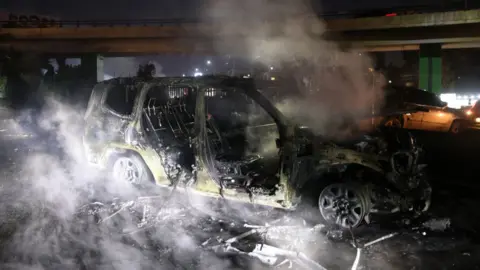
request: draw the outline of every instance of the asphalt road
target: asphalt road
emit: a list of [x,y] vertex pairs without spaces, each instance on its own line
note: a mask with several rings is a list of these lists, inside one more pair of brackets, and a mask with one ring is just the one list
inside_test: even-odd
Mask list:
[[[36,151],[31,143],[25,144],[23,139],[9,139],[0,144],[1,173],[0,192],[0,269],[264,269],[267,265],[245,255],[220,254],[207,248],[249,230],[244,224],[263,225],[281,218],[281,225],[296,225],[281,232],[273,230],[238,242],[238,249],[251,250],[254,243],[265,243],[302,252],[328,269],[350,269],[356,255],[350,234],[345,232],[328,231],[307,223],[294,214],[234,205],[227,206],[221,202],[209,202],[207,208],[204,200],[201,207],[192,207],[183,195],[177,194],[175,198],[165,204],[165,196],[150,200],[104,199],[94,204],[87,204],[90,198],[100,198],[83,190],[78,195],[79,180],[88,177],[82,173],[58,172],[64,158],[50,159],[46,156],[38,158],[26,168],[22,163],[35,155]],[[375,223],[354,231],[355,239],[361,244],[394,232],[399,234],[363,250],[358,269],[480,269],[480,212],[477,208],[480,204],[478,193],[480,189],[480,132],[469,132],[455,136],[447,134],[416,132],[417,140],[426,150],[434,194],[431,211],[428,215],[417,221]],[[98,180],[94,188],[104,184]],[[302,269],[294,264],[292,269]]]

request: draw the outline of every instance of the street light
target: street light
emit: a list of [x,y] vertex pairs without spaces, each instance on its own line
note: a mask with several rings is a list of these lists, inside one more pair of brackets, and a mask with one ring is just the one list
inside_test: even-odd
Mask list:
[[275,68],[272,66],[270,66],[270,70],[273,70]]
[[209,60],[207,60],[206,63],[207,65],[211,65],[212,62]]

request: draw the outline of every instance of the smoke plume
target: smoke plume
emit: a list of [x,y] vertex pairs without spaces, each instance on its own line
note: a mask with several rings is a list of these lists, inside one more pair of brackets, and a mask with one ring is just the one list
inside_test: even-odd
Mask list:
[[[306,96],[302,98],[290,99],[277,105],[284,113],[321,134],[335,136],[346,127],[338,123],[346,120],[357,120],[363,116],[368,116],[372,109],[372,104],[381,105],[383,80],[380,74],[373,73],[371,58],[354,50],[343,49],[333,42],[324,39],[325,25],[305,1],[293,1],[248,0],[244,1],[210,1],[210,5],[205,10],[206,21],[211,24],[213,22],[217,36],[215,40],[215,47],[218,52],[246,55],[252,61],[259,62],[265,65],[279,67],[286,75],[294,78],[299,91]],[[372,85],[373,77],[378,82]]]

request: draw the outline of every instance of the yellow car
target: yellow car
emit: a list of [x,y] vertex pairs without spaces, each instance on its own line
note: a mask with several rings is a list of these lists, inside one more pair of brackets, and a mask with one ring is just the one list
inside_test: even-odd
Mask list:
[[[411,148],[390,152],[396,146],[385,144],[384,137],[371,137],[355,144],[341,147],[314,134],[306,127],[292,124],[273,104],[258,91],[252,79],[217,76],[206,77],[156,78],[148,80],[133,78],[118,78],[99,83],[93,89],[85,116],[84,148],[88,159],[92,164],[109,171],[116,180],[129,182],[136,186],[147,186],[151,183],[161,186],[194,192],[207,196],[252,203],[287,209],[295,209],[303,195],[313,192],[321,219],[344,228],[356,227],[376,209],[376,203],[382,208],[392,203],[392,209],[398,209],[400,204],[406,212],[414,201],[428,201],[430,192],[418,159],[418,149],[409,138]],[[406,192],[405,188],[423,192],[407,192],[420,197],[399,196],[394,197],[389,195]],[[388,190],[389,197],[398,199],[383,200],[379,190]],[[406,157],[411,161],[407,166],[397,165],[397,161]]]
[[438,96],[433,93],[423,90],[410,87],[401,87],[389,86],[386,90],[385,105],[384,103],[385,110],[402,110],[411,111],[399,115],[386,118],[384,122],[385,125],[408,129],[417,130],[431,131],[448,132],[456,134],[461,132],[469,126],[470,121],[464,111],[448,107],[448,104],[440,100]]

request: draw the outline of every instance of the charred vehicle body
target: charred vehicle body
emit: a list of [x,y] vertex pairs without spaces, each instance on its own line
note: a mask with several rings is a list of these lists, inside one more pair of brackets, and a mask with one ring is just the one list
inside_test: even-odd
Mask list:
[[368,222],[370,213],[392,213],[398,211],[413,211],[420,213],[428,209],[431,191],[420,160],[421,152],[408,132],[396,129],[379,132],[380,136],[366,137],[359,141],[343,145],[335,144],[313,133],[309,128],[292,124],[269,100],[258,91],[252,79],[213,76],[209,77],[154,78],[149,80],[134,78],[117,78],[97,84],[93,89],[85,117],[84,147],[89,161],[109,171],[115,179],[138,185],[153,183],[160,186],[182,189],[213,197],[228,199],[287,209],[295,209],[303,196],[315,186],[315,200],[322,219],[328,223],[346,228],[355,227],[364,221]]

